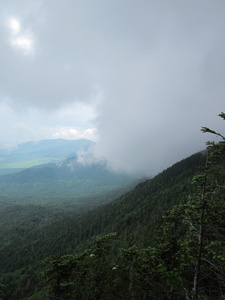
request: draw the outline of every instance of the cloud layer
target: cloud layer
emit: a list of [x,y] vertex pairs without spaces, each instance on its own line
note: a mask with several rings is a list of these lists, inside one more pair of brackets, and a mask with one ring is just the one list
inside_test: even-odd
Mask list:
[[[51,0],[47,1],[38,0],[34,2],[21,0],[19,5],[12,1],[2,4],[0,41],[2,66],[0,70],[0,101],[2,101],[0,112],[3,116],[5,107],[11,111],[11,117],[6,120],[6,127],[0,138],[10,133],[7,127],[12,129],[16,122],[28,127],[41,137],[50,136],[74,136],[99,137],[95,153],[97,158],[106,159],[110,167],[149,175],[154,174],[175,162],[203,148],[208,137],[199,132],[202,125],[222,130],[224,124],[218,119],[217,114],[224,110],[225,82],[225,2],[218,0],[190,0],[178,1],[156,0],[74,1]],[[25,130],[27,137],[32,135]]]

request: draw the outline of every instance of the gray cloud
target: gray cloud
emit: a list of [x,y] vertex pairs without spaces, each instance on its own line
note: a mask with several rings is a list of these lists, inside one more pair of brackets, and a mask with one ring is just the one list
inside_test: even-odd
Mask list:
[[[106,157],[112,167],[150,174],[154,174],[162,169],[204,147],[204,141],[208,138],[200,132],[201,125],[205,124],[222,127],[216,116],[224,108],[225,50],[225,40],[223,34],[225,5],[221,2],[213,2],[159,1],[155,7],[152,1],[147,9],[143,7],[144,15],[137,19],[144,26],[130,36],[119,44],[120,49],[114,49],[118,55],[111,58],[113,73],[107,73],[104,86],[107,100],[100,119],[100,134],[101,138],[97,146],[96,152],[99,157]],[[141,36],[142,45],[138,44]],[[150,13],[148,17],[146,11]]]
[[[32,107],[45,110],[50,113],[69,105],[73,106],[76,101],[96,106],[98,113],[93,126],[97,127],[100,138],[95,151],[97,157],[107,159],[110,166],[132,172],[153,174],[175,162],[203,148],[207,137],[200,134],[200,127],[205,125],[222,129],[223,124],[216,115],[224,110],[225,74],[225,39],[224,35],[225,21],[225,2],[218,0],[187,0],[181,1],[177,0],[141,1],[134,0],[96,1],[87,0],[81,1],[63,0],[35,1],[34,5],[29,1],[22,0],[15,8],[14,0],[4,4],[1,15],[2,25],[11,17],[17,18],[21,23],[21,31],[29,32],[33,42],[33,53],[26,54],[9,44],[9,28],[2,26],[0,44],[2,66],[0,72],[0,96],[12,106],[23,110]],[[93,96],[98,90],[104,95],[100,106],[93,104]]]

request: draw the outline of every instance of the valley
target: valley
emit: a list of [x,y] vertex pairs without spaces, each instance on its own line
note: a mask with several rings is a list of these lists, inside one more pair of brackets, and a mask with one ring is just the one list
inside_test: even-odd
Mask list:
[[[76,204],[85,206],[87,198],[94,200],[87,202],[94,203],[99,197],[99,204],[106,198],[112,199],[114,192],[116,197],[128,189],[131,185],[139,179],[139,178],[122,173],[114,172],[109,170],[104,162],[96,162],[91,160],[92,155],[90,151],[94,144],[94,142],[86,140],[71,141],[61,140],[53,140],[51,141],[42,141],[38,143],[31,142],[20,145],[14,150],[6,155],[4,151],[0,152],[0,157],[2,172],[6,172],[6,167],[13,166],[7,170],[8,174],[0,176],[0,190],[1,196],[0,203],[27,204],[58,205],[65,205],[65,203]],[[87,156],[87,162],[79,161],[81,154],[84,161]],[[18,165],[22,169],[14,169]],[[48,163],[42,163],[48,161]]]
[[[207,155],[206,151],[201,151],[179,162],[150,179],[140,179],[110,172],[103,163],[80,164],[74,156],[61,160],[60,164],[54,162],[31,167],[18,172],[0,176],[1,197],[0,202],[0,262],[2,293],[2,300],[43,300],[51,298],[58,299],[102,299],[106,300],[129,299],[185,299],[188,295],[186,291],[191,291],[191,278],[194,274],[195,253],[190,250],[199,248],[191,236],[193,228],[186,225],[191,221],[198,227],[200,220],[198,203],[201,192],[193,183],[193,178],[199,178],[205,167]],[[207,200],[210,207],[206,217],[214,223],[215,233],[208,229],[206,222],[205,231],[209,232],[210,244],[207,240],[204,256],[208,261],[211,254],[218,253],[212,264],[224,268],[223,252],[224,220],[214,217],[222,215],[225,211],[223,190],[214,191],[217,201]],[[214,176],[222,187],[224,180],[223,159],[212,166],[208,185],[214,185]],[[207,265],[203,264],[201,274],[207,273],[214,287],[222,284],[220,277],[212,279],[213,267],[207,270]],[[205,299],[215,299],[216,291],[212,286],[210,292],[205,289],[206,285],[203,281],[200,285],[205,294],[213,295]],[[216,173],[220,174],[219,180]],[[223,276],[221,272],[217,276]]]

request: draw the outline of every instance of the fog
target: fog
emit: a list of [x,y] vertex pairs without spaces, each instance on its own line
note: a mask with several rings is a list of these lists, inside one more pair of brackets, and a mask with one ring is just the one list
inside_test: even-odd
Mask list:
[[224,110],[225,80],[225,2],[220,0],[169,0],[136,0],[80,1],[66,0],[30,1],[20,0],[1,3],[0,53],[1,57],[0,80],[0,115],[2,122],[0,133],[0,144],[4,145],[45,138],[89,138],[97,141],[95,152],[95,159],[106,160],[110,168],[151,176],[174,163],[204,148],[207,140],[212,138],[200,132],[201,126],[207,126],[219,131],[224,129],[224,123],[217,115]]

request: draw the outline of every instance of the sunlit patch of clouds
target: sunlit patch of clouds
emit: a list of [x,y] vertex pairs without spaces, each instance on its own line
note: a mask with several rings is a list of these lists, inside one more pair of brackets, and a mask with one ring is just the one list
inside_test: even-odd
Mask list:
[[94,142],[97,138],[97,132],[96,128],[81,129],[68,127],[64,127],[60,128],[52,134],[53,139],[54,138],[73,139],[87,139],[94,140]]
[[23,36],[25,37],[19,37],[15,39],[14,38],[11,42],[14,47],[21,49],[26,53],[28,54],[33,51],[33,42],[30,38]]
[[7,24],[10,31],[10,44],[15,48],[21,50],[22,53],[26,55],[35,53],[34,52],[34,40],[32,32],[29,30],[25,30],[23,29],[19,20],[15,18],[11,18],[8,20],[8,24]]
[[21,28],[20,24],[18,20],[14,18],[13,18],[11,19],[10,19],[8,23],[8,27],[11,29],[11,33],[12,35],[16,35],[19,34],[19,33],[21,29]]

